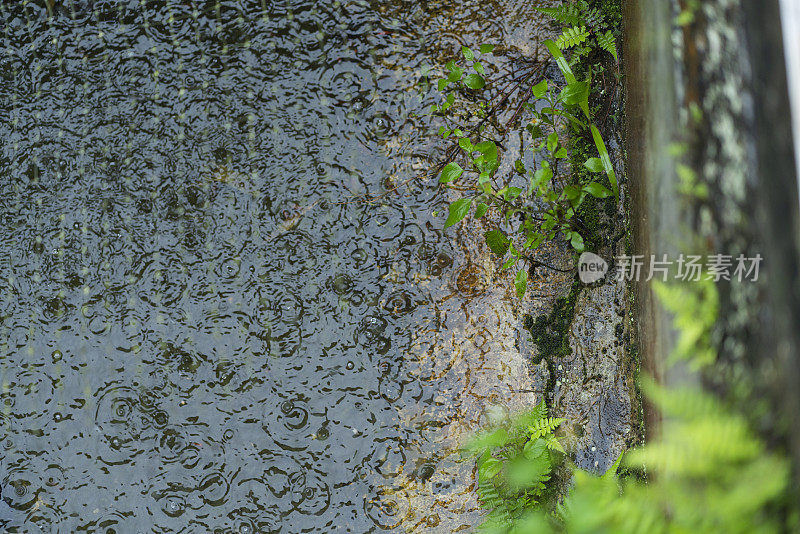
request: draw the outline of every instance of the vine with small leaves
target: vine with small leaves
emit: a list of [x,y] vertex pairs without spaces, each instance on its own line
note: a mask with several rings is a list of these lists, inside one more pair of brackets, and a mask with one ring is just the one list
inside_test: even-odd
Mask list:
[[[588,102],[592,85],[591,70],[587,79],[578,81],[562,51],[581,45],[599,47],[616,57],[616,47],[610,32],[601,33],[602,15],[592,10],[586,12],[582,2],[570,5],[558,20],[582,22],[593,30],[579,36],[566,30],[556,41],[548,40],[544,44],[567,82],[562,88],[543,78],[531,81],[529,76],[524,81],[531,84],[528,93],[532,97],[523,104],[533,117],[525,129],[532,139],[533,168],[528,169],[521,158],[514,162],[515,173],[525,177],[523,187],[513,185],[516,175],[498,176],[500,161],[499,141],[486,137],[486,102],[479,102],[476,115],[481,119],[475,128],[441,126],[438,133],[445,139],[454,138],[462,155],[459,161],[449,161],[442,170],[438,183],[469,193],[449,204],[445,229],[460,222],[474,210],[473,218],[480,219],[493,212],[499,213],[502,224],[484,233],[485,241],[491,251],[504,259],[503,269],[517,268],[515,279],[516,293],[521,297],[527,291],[528,271],[544,265],[530,256],[544,242],[564,238],[576,252],[584,252],[587,228],[577,213],[587,195],[601,199],[619,196],[618,183],[605,142],[593,119]],[[462,45],[461,54],[466,63],[462,68],[454,59],[445,64],[446,74],[436,85],[444,95],[443,102],[432,107],[433,114],[445,115],[456,103],[456,96],[482,91],[487,84],[481,57],[493,51],[493,46],[483,44],[478,53]],[[559,163],[570,160],[570,153],[563,140],[565,136],[590,133],[598,154],[582,162],[592,178],[581,180],[576,172],[559,172]]]

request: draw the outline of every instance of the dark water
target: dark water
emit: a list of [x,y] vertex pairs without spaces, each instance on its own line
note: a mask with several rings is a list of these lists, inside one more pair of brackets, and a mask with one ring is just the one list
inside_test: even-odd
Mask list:
[[[0,75],[0,360],[2,364],[0,522],[10,532],[365,532],[384,529],[437,530],[441,514],[473,521],[469,507],[446,510],[447,492],[469,495],[468,480],[446,475],[439,444],[430,437],[459,417],[459,392],[478,383],[452,355],[433,352],[449,325],[477,324],[483,347],[505,318],[471,318],[463,306],[486,290],[487,283],[461,283],[479,272],[441,231],[441,198],[430,182],[420,182],[373,203],[358,202],[359,195],[382,192],[430,166],[434,154],[426,112],[433,94],[424,83],[424,68],[452,55],[459,41],[478,45],[478,31],[498,43],[509,30],[497,21],[505,8],[496,2],[337,1],[2,1]],[[405,489],[414,484],[434,497],[417,510]],[[484,384],[476,399],[490,396]]]

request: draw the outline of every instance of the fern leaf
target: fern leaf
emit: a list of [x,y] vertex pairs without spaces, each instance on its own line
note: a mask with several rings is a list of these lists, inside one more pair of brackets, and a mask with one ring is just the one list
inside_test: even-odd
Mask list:
[[596,39],[599,46],[604,50],[611,54],[617,61],[618,59],[617,50],[615,41],[611,31],[610,30],[602,34],[598,34]]
[[550,450],[555,450],[565,454],[565,451],[563,447],[555,436],[550,435],[550,436],[545,437],[547,448]]
[[602,12],[599,8],[593,8],[593,9],[585,11],[582,18],[582,23],[591,28],[595,29],[604,24],[604,18]]
[[581,15],[581,8],[580,4],[566,3],[554,8],[533,8],[536,10],[549,16],[560,23],[575,26],[579,25],[583,23],[583,19]]
[[534,423],[527,428],[531,434],[531,439],[535,439],[545,437],[556,429],[559,425],[565,421],[565,419],[557,418],[545,418],[534,422]]
[[590,33],[585,26],[575,26],[565,29],[561,36],[558,37],[555,41],[557,47],[562,50],[568,49],[584,42],[588,37]]

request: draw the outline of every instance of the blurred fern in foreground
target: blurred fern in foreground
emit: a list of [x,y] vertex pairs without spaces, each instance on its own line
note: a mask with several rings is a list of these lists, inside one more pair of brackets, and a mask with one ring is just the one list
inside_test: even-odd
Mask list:
[[[540,462],[538,471],[518,467],[515,461],[536,435],[537,450],[546,450],[546,440],[556,440],[549,434],[561,420],[549,420],[541,403],[528,418],[527,432],[491,442],[484,433],[481,447],[471,449],[479,455],[479,467],[489,461],[494,467],[481,474],[478,492],[482,505],[490,512],[486,524],[494,532],[514,534],[555,533],[585,534],[592,533],[646,534],[655,533],[745,533],[797,531],[797,517],[784,518],[780,508],[788,502],[789,463],[783,456],[767,450],[765,444],[750,428],[744,416],[730,411],[716,397],[698,388],[669,389],[643,379],[642,390],[664,417],[659,437],[639,448],[630,451],[601,476],[573,468],[573,486],[560,504],[550,508],[543,507],[536,498],[544,493],[549,479],[545,470],[552,463]],[[693,369],[710,369],[717,358],[708,334],[716,319],[718,296],[714,284],[699,283],[680,287],[660,287],[657,292],[673,315],[675,328],[679,333],[675,360],[688,361]],[[526,477],[533,492],[525,498],[492,482],[502,469],[504,480],[515,480],[518,488]],[[620,465],[641,476],[617,477],[617,470]],[[491,455],[492,445],[506,447],[501,454]],[[698,349],[692,355],[691,344]]]
[[489,513],[481,529],[497,532],[508,532],[530,509],[535,509],[546,489],[546,484],[550,479],[552,469],[564,451],[553,432],[564,420],[549,417],[543,401],[532,410],[516,417],[506,424],[495,425],[474,437],[464,448],[465,453],[477,457],[478,479],[477,492],[480,503]]
[[788,463],[784,458],[766,451],[764,443],[751,431],[743,417],[729,412],[713,397],[698,390],[669,390],[650,383],[645,386],[646,394],[665,416],[660,439],[628,453],[623,463],[630,468],[647,470],[648,483],[632,478],[620,481],[610,472],[603,478],[581,471],[574,471],[575,485],[563,506],[553,517],[555,521],[548,528],[524,532],[557,532],[672,533],[682,532],[727,533],[780,532],[780,518],[771,513],[784,496],[788,482]]

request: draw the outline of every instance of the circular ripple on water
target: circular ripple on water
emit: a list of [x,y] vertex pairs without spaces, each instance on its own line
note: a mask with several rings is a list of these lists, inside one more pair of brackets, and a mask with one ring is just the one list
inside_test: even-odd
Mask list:
[[56,507],[46,503],[40,503],[39,507],[34,504],[28,512],[25,520],[25,524],[27,528],[35,532],[37,531],[29,528],[35,525],[39,532],[52,532],[73,531],[68,529],[59,530],[65,526],[61,524],[63,516],[60,511],[60,507]]
[[482,295],[486,290],[487,286],[486,273],[482,268],[475,264],[469,263],[456,274],[456,285],[459,293],[466,298],[473,298]]
[[111,387],[100,393],[97,402],[95,421],[104,439],[100,447],[99,453],[101,460],[109,464],[125,463],[142,451],[139,445],[143,430],[149,426],[149,422],[139,408],[139,394],[134,388],[116,386]]
[[148,25],[144,32],[155,41],[171,46],[174,41],[184,41],[191,40],[196,28],[192,21],[192,12],[190,4],[185,4],[181,2],[169,2],[170,9],[166,10],[148,10],[147,17]]
[[161,307],[176,308],[177,303],[181,300],[188,289],[189,277],[188,270],[178,258],[170,258],[165,261],[155,261],[149,258],[137,267],[137,272],[134,276],[135,281],[131,282],[135,287],[141,300],[155,307]]
[[401,290],[393,292],[388,296],[384,305],[384,309],[392,314],[397,316],[406,314],[412,311],[417,307],[417,303],[409,291]]
[[171,464],[182,460],[189,444],[183,431],[179,428],[164,428],[158,435],[157,455],[164,464]]
[[306,470],[293,473],[289,476],[289,482],[292,493],[292,504],[295,510],[305,515],[321,515],[329,508],[331,499],[330,490],[328,486],[322,479],[320,475],[312,471]]
[[388,322],[384,318],[377,315],[370,315],[363,318],[360,322],[355,332],[354,341],[364,346],[373,346],[379,343],[382,339],[386,339],[384,335],[388,326]]
[[228,494],[230,490],[230,484],[222,472],[216,472],[208,475],[199,483],[196,489],[199,493],[200,497],[204,504],[212,506],[219,506],[223,505],[227,502]]
[[325,417],[324,412],[312,412],[307,399],[299,395],[280,402],[276,405],[269,405],[265,408],[262,420],[262,427],[273,440],[277,444],[283,449],[293,451],[301,451],[307,449],[313,442],[313,435],[316,429],[320,427]]
[[253,332],[255,336],[267,343],[268,347],[275,351],[281,356],[286,357],[296,354],[302,344],[303,336],[302,324],[304,317],[304,305],[302,300],[290,292],[289,288],[273,288],[269,295],[259,299],[258,310],[258,323],[265,329],[266,337],[261,331]]
[[398,527],[409,514],[411,507],[410,502],[405,490],[386,486],[376,489],[373,495],[365,497],[364,506],[364,510],[368,517],[379,527],[383,529],[390,529]]
[[85,524],[77,529],[78,531],[93,532],[107,534],[122,534],[130,532],[139,532],[139,520],[133,512],[129,512],[113,511],[105,514],[98,519]]
[[159,504],[159,507],[162,512],[168,516],[173,518],[180,517],[187,510],[186,498],[183,493],[173,492],[164,492],[162,493],[157,493],[153,496]]
[[22,511],[29,510],[36,503],[40,489],[36,484],[33,474],[24,469],[11,469],[2,481],[2,490],[0,493],[4,502],[13,509]]

